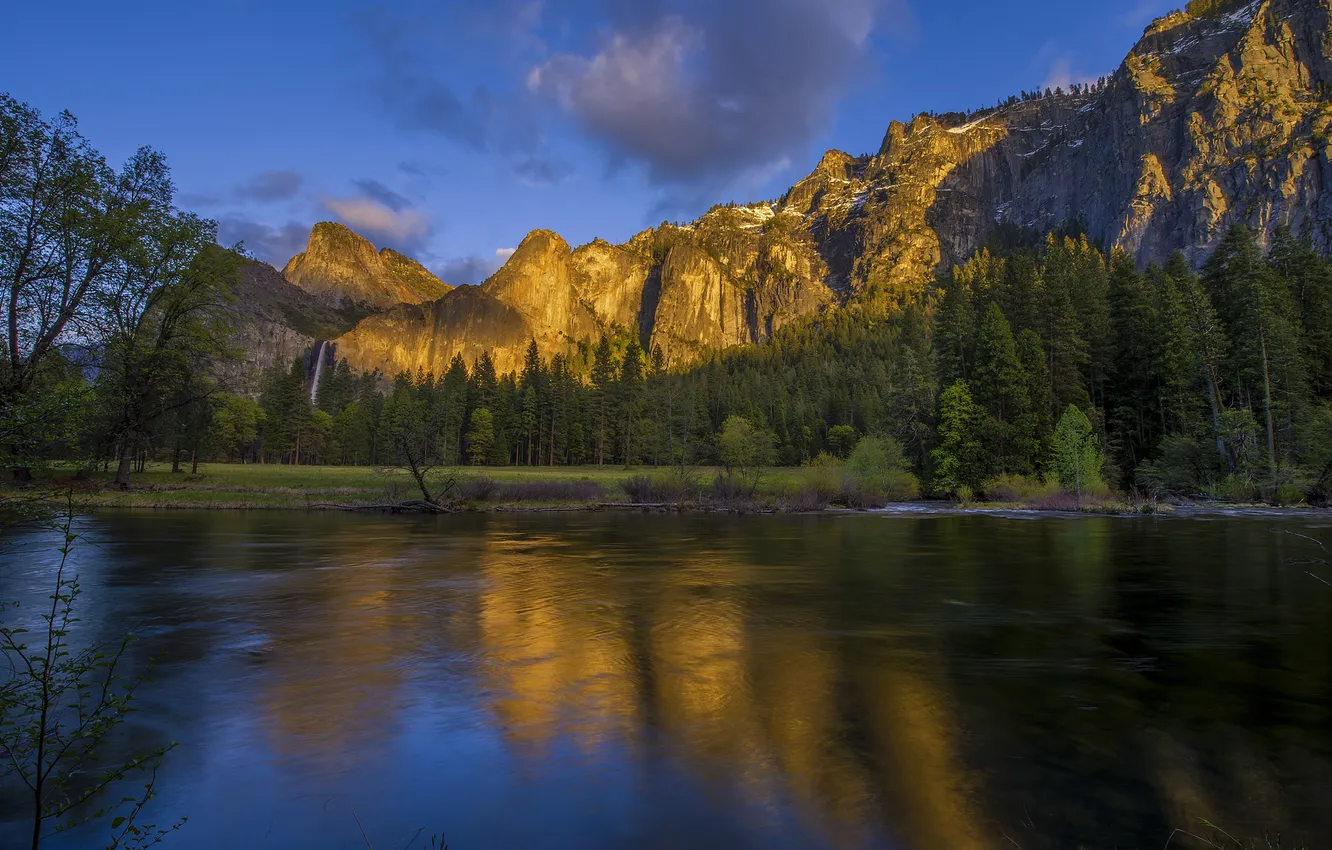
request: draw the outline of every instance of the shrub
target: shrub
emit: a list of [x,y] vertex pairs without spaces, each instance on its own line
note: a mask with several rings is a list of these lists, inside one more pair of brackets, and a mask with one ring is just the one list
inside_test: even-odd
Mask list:
[[458,489],[460,499],[469,502],[488,502],[498,493],[499,485],[495,480],[485,476],[477,476],[462,483]]
[[975,497],[975,493],[969,485],[961,484],[955,487],[953,491],[953,496],[958,505],[962,507],[969,507],[974,503]]
[[731,506],[751,503],[754,489],[751,483],[741,475],[729,472],[723,472],[716,477],[710,489],[709,496],[713,503],[723,506]]
[[1138,484],[1156,495],[1192,495],[1201,491],[1215,469],[1217,456],[1215,450],[1205,451],[1196,440],[1190,437],[1177,435],[1164,438],[1154,461],[1141,464],[1137,471]]
[[512,482],[498,485],[498,500],[504,502],[584,502],[597,501],[604,498],[604,490],[599,483],[586,479],[578,480],[537,480]]
[[885,507],[891,500],[875,488],[864,488],[849,482],[843,489],[841,498],[847,507],[859,510],[867,510]]
[[1005,503],[1033,503],[1050,496],[1060,489],[1056,483],[1043,481],[1039,478],[1005,473],[988,480],[983,485],[983,491],[987,500]]
[[857,444],[844,468],[844,480],[849,499],[865,503],[873,502],[900,501],[916,498],[919,494],[919,482],[909,470],[909,464],[898,442],[890,438],[865,437]]
[[1299,486],[1292,483],[1286,483],[1277,487],[1273,497],[1273,501],[1276,505],[1285,506],[1299,505],[1305,501],[1305,491]]
[[1077,493],[1062,489],[1056,487],[1055,491],[1034,502],[1032,506],[1037,510],[1045,511],[1074,512],[1080,511],[1082,507],[1082,500]]
[[809,512],[825,510],[832,501],[825,491],[805,483],[801,483],[786,489],[779,497],[780,503],[784,510],[795,512]]
[[822,454],[801,472],[798,488],[815,495],[823,500],[826,505],[839,499],[843,489],[843,464],[827,454]]
[[1258,496],[1256,484],[1249,476],[1242,474],[1231,474],[1220,478],[1205,488],[1205,494],[1210,498],[1220,501],[1239,503],[1254,501]]
[[682,500],[685,492],[674,475],[664,474],[651,475],[638,474],[622,481],[620,485],[629,501],[634,504],[655,504],[674,503]]

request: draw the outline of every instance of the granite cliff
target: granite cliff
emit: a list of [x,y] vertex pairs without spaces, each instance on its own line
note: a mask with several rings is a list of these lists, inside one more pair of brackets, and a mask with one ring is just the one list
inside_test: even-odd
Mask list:
[[922,289],[938,271],[969,256],[1000,223],[1041,231],[1078,221],[1092,238],[1146,262],[1162,260],[1178,249],[1199,263],[1231,223],[1245,223],[1265,239],[1282,224],[1308,232],[1321,250],[1332,246],[1332,0],[1195,0],[1187,9],[1154,22],[1118,69],[1100,84],[1018,98],[979,113],[918,117],[908,123],[892,122],[877,153],[858,157],[833,150],[777,203],[718,207],[690,226],[661,225],[617,246],[599,240],[574,250],[550,231],[531,233],[502,269],[479,287],[463,287],[434,298],[420,286],[394,289],[373,267],[374,248],[337,234],[347,259],[327,259],[327,238],[288,265],[287,279],[315,292],[327,280],[359,303],[410,302],[369,317],[337,341],[338,354],[360,369],[441,371],[456,353],[471,361],[489,349],[501,371],[517,368],[531,339],[549,356],[605,333],[631,334],[678,366],[695,361],[712,350],[762,341],[785,322],[849,300]]
[[322,222],[313,227],[306,251],[291,259],[282,273],[287,281],[335,307],[358,309],[368,312],[389,308],[400,303],[420,303],[440,298],[452,289],[414,260],[389,249],[377,250],[373,244],[341,224]]

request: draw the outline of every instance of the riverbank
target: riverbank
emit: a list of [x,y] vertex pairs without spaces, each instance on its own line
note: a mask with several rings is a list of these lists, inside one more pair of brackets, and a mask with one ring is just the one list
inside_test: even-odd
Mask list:
[[[692,469],[683,482],[673,469],[594,467],[459,468],[438,473],[440,481],[451,477],[457,482],[449,501],[455,510],[485,512],[595,511],[617,509],[804,513],[874,509],[889,512],[1081,513],[1099,515],[1141,515],[1271,509],[1266,506],[1176,505],[1118,497],[1080,501],[1070,496],[1034,504],[1019,502],[979,502],[965,505],[919,500],[848,503],[846,496],[821,485],[807,468],[774,468],[764,472],[753,495],[729,493],[716,485],[722,472],[715,468]],[[410,475],[403,470],[362,467],[320,467],[272,465],[201,464],[197,473],[172,473],[168,464],[154,464],[134,475],[129,490],[115,488],[109,474],[93,473],[82,478],[57,470],[35,486],[63,492],[72,487],[80,507],[90,510],[230,510],[331,511],[393,505],[421,497]]]

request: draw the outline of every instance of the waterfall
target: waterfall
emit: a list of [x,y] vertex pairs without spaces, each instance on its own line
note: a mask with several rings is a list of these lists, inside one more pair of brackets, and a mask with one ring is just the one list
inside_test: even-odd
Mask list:
[[318,399],[318,389],[321,376],[325,366],[325,359],[326,347],[330,344],[326,341],[321,341],[318,350],[314,376],[310,391],[310,397],[312,405],[317,405]]

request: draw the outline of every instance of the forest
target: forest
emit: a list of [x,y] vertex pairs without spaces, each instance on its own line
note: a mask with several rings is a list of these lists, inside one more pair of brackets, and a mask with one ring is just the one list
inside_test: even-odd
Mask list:
[[176,471],[203,460],[308,465],[729,466],[741,454],[745,465],[818,466],[845,458],[868,436],[935,496],[997,495],[1055,480],[1067,487],[1286,503],[1326,500],[1332,469],[1332,267],[1301,235],[1279,230],[1265,248],[1242,225],[1229,228],[1200,270],[1191,269],[1181,255],[1142,270],[1122,251],[1106,252],[1073,227],[1049,235],[997,231],[988,246],[917,294],[874,294],[778,329],[765,344],[722,352],[686,370],[672,370],[628,332],[614,332],[547,360],[532,342],[521,372],[500,375],[486,355],[470,366],[457,358],[443,374],[356,375],[344,361],[324,370],[313,388],[308,358],[266,371],[254,387],[239,382],[230,293],[243,253],[216,245],[216,224],[175,208],[169,171],[161,154],[144,148],[119,170],[108,165],[65,114],[51,121],[7,96],[0,103],[0,281],[4,288],[4,356],[0,361],[0,441],[19,479],[51,460],[110,470],[121,487],[148,462],[170,462]]

